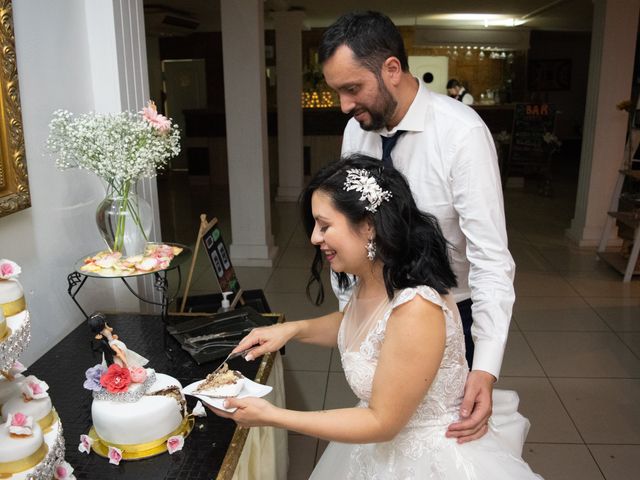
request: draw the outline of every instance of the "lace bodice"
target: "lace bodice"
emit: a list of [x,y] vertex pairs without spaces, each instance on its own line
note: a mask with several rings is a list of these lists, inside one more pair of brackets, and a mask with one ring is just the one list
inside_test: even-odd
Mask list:
[[[420,426],[445,426],[457,419],[468,369],[465,357],[464,337],[460,320],[448,306],[443,297],[430,287],[422,286],[415,288],[410,288],[399,291],[381,314],[360,345],[359,349],[354,351],[345,351],[345,331],[348,327],[347,322],[357,321],[346,312],[338,336],[338,345],[346,378],[352,390],[360,400],[360,406],[367,406],[371,396],[373,381],[381,346],[384,340],[387,322],[394,308],[413,299],[417,294],[429,301],[442,307],[445,316],[446,328],[446,341],[442,362],[429,390],[404,430]],[[351,301],[357,301],[354,295]]]
[[330,443],[312,475],[311,480],[343,479],[353,480],[543,480],[532,472],[519,455],[528,429],[528,421],[517,413],[517,395],[512,391],[515,401],[510,405],[504,402],[496,409],[503,412],[501,419],[491,418],[489,432],[478,440],[463,444],[445,436],[445,429],[457,419],[468,370],[465,358],[464,338],[458,312],[447,296],[443,297],[427,286],[400,290],[390,302],[386,299],[358,299],[355,293],[346,309],[338,335],[338,344],[347,381],[360,400],[359,407],[366,407],[370,401],[374,377],[389,318],[394,308],[413,299],[418,295],[441,307],[445,315],[446,337],[443,358],[430,388],[405,427],[390,441],[378,443],[356,444]]

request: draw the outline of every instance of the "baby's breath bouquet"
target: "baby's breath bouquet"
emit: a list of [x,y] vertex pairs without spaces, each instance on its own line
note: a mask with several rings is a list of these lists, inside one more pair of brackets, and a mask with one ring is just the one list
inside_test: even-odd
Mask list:
[[99,227],[110,249],[121,252],[124,246],[127,223],[132,223],[140,229],[146,241],[147,234],[142,227],[135,190],[136,183],[141,178],[155,177],[158,170],[164,168],[169,160],[180,152],[180,133],[177,125],[157,111],[154,103],[150,101],[147,107],[137,113],[130,112],[108,113],[104,114],[90,113],[75,116],[68,111],[60,110],[54,112],[47,144],[48,149],[57,155],[56,164],[59,169],[79,168],[92,171],[106,183],[108,197],[117,198],[115,224],[107,227],[108,232],[103,232],[98,218]]

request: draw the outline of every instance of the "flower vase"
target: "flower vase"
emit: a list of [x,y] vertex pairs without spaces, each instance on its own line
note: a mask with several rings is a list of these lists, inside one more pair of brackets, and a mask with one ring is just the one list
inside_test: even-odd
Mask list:
[[109,189],[105,198],[99,205],[96,212],[96,221],[98,229],[103,239],[110,250],[119,252],[126,256],[142,254],[149,237],[152,225],[152,210],[150,204],[136,193],[134,189],[127,186],[118,190]]

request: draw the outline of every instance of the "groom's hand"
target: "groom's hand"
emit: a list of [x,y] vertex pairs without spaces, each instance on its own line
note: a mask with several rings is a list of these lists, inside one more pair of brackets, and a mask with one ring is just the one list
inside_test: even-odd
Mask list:
[[493,385],[496,379],[493,375],[485,371],[478,370],[469,372],[465,386],[465,393],[460,409],[460,414],[461,420],[450,425],[445,435],[450,438],[457,438],[457,443],[465,443],[482,437],[488,430],[488,421],[492,411],[492,395]]

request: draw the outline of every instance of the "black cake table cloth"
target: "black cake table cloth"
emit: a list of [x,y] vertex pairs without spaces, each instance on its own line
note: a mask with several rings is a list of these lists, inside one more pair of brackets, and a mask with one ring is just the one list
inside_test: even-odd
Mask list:
[[[77,450],[81,434],[87,434],[92,424],[91,415],[92,393],[83,388],[86,369],[100,362],[98,356],[91,349],[92,334],[84,321],[28,369],[27,373],[35,375],[49,384],[49,393],[63,425],[66,448],[66,459],[75,469],[74,474],[78,479],[103,480],[109,479],[154,480],[166,479],[189,480],[216,479],[233,473],[235,466],[228,463],[236,462],[240,455],[246,433],[229,420],[220,418],[208,411],[207,417],[196,417],[194,429],[186,439],[183,450],[172,455],[165,453],[151,458],[135,461],[122,461],[118,466],[109,464],[108,460],[92,452],[88,455]],[[108,315],[108,322],[130,349],[149,359],[148,367],[175,377],[185,386],[206,376],[216,366],[215,362],[198,366],[176,341],[166,334],[161,316],[133,314]],[[256,378],[257,373],[266,380],[268,373],[263,370],[259,373],[260,361],[247,362],[240,357],[229,362],[232,369],[240,370],[247,378]],[[187,395],[188,406],[191,411],[197,400]],[[164,344],[171,350],[171,355],[166,355]]]

